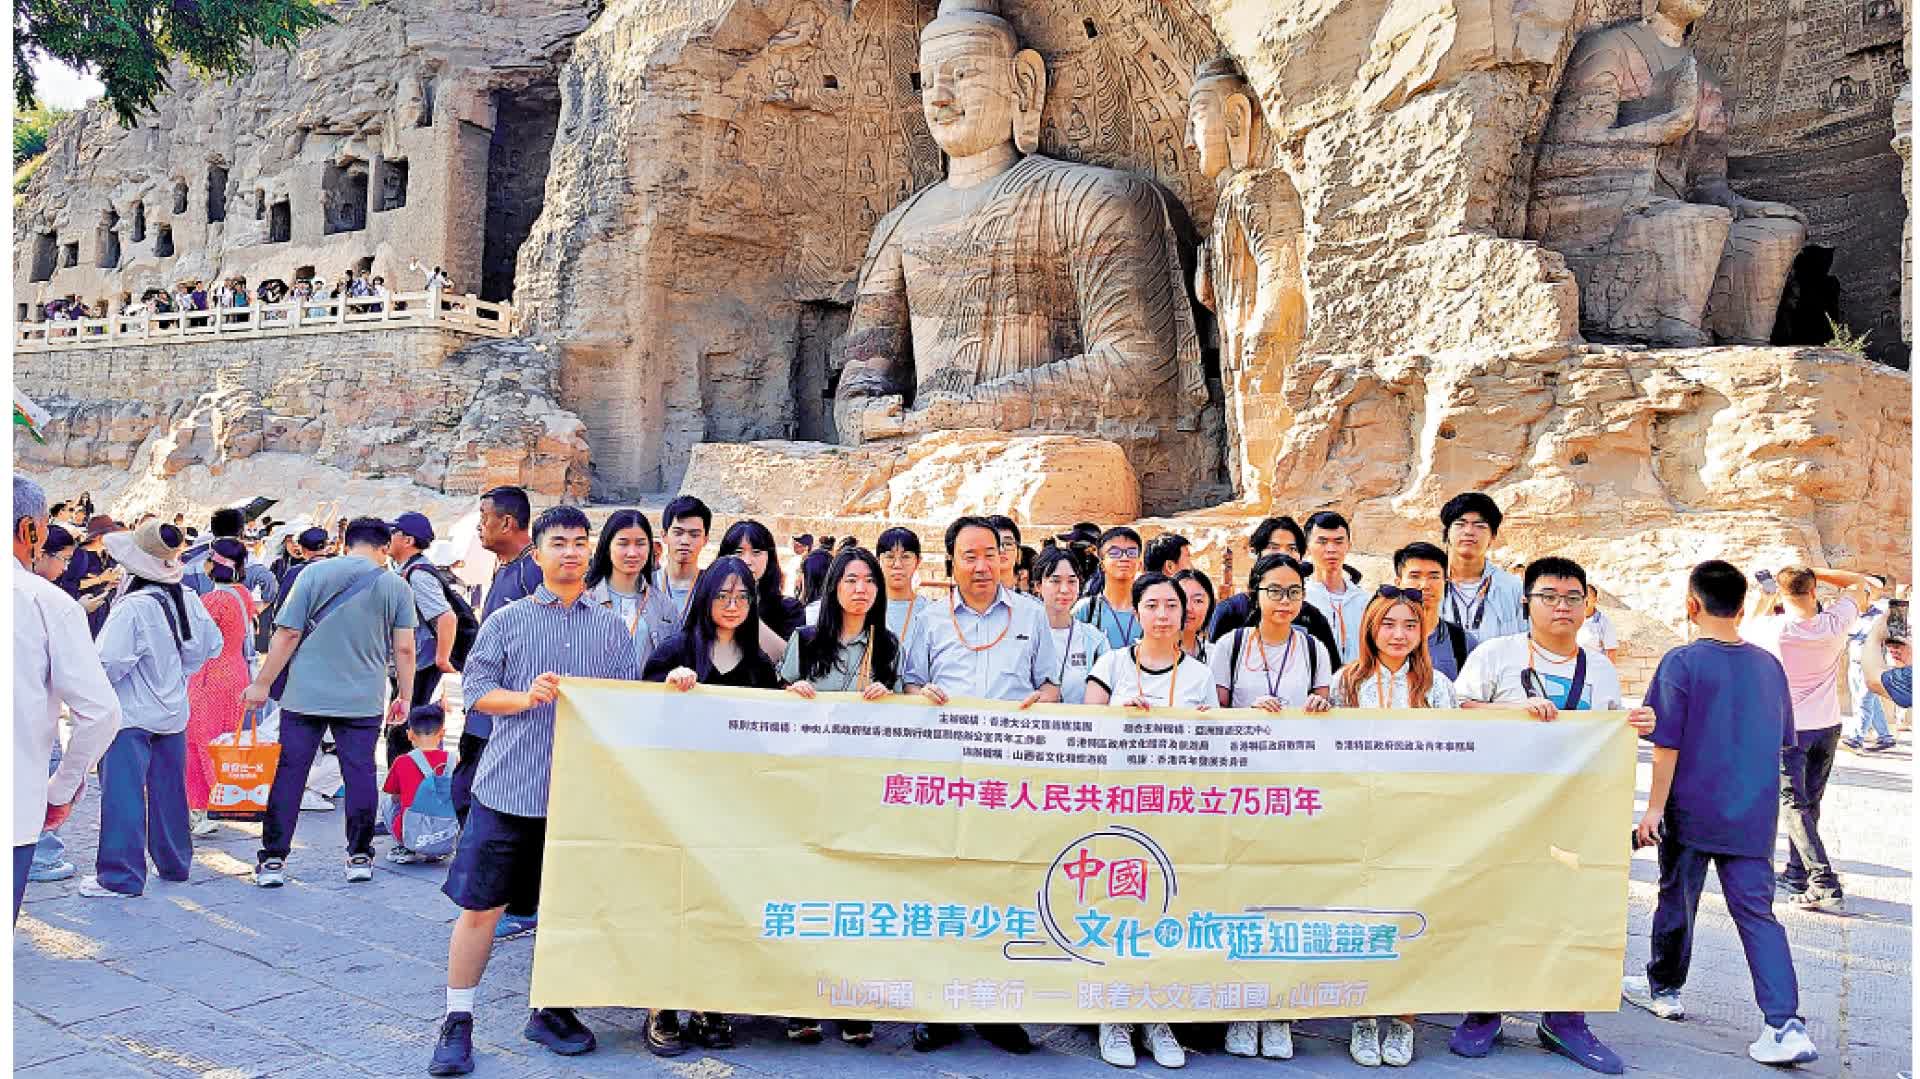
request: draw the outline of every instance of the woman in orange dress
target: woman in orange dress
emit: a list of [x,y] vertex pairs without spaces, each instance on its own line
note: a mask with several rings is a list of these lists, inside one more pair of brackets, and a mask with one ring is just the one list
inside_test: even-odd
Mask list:
[[223,644],[220,652],[188,680],[190,714],[187,729],[187,796],[193,835],[202,836],[213,832],[218,826],[206,816],[215,776],[208,747],[213,738],[237,729],[243,711],[239,695],[252,679],[247,659],[257,612],[255,600],[242,584],[247,556],[246,546],[234,538],[216,540],[209,551],[206,568],[215,588],[201,598],[222,633]]

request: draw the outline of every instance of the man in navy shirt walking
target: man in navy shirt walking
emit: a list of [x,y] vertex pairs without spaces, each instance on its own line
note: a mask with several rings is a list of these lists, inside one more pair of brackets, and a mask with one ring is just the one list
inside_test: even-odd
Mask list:
[[1757,1062],[1779,1065],[1808,1063],[1818,1056],[1798,1010],[1797,981],[1785,931],[1771,911],[1774,894],[1773,854],[1778,828],[1780,750],[1796,743],[1793,702],[1784,668],[1770,653],[1741,639],[1738,627],[1747,589],[1744,575],[1731,564],[1718,560],[1701,563],[1690,574],[1686,611],[1700,639],[1665,654],[1644,697],[1655,713],[1652,787],[1647,808],[1634,835],[1636,846],[1658,844],[1660,890],[1651,930],[1651,957],[1645,976],[1624,979],[1623,996],[1660,1017],[1677,1020],[1684,1015],[1680,997],[1690,965],[1697,908],[1709,865],[1717,869],[1727,907],[1740,936],[1765,1026],[1748,1053]]

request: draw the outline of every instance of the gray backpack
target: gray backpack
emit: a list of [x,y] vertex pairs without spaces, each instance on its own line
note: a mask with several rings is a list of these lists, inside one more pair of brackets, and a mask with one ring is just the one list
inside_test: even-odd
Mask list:
[[401,821],[403,842],[407,849],[426,857],[444,857],[453,853],[461,831],[451,797],[451,763],[438,770],[433,768],[422,751],[415,749],[407,755],[424,777],[416,790],[412,803],[405,810]]

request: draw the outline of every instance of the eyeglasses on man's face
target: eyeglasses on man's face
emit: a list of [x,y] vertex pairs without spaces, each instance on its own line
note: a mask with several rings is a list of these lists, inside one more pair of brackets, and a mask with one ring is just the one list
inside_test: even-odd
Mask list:
[[1584,607],[1587,598],[1584,593],[1535,592],[1530,594],[1530,598],[1541,603],[1557,609],[1573,609]]

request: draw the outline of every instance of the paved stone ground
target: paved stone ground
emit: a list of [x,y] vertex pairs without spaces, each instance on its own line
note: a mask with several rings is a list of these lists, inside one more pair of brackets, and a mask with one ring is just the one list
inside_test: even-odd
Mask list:
[[[149,1075],[346,1077],[424,1074],[443,1001],[445,947],[453,908],[438,892],[444,868],[380,864],[372,884],[347,886],[340,873],[340,813],[303,815],[287,888],[262,892],[246,883],[259,827],[226,824],[199,847],[190,883],[154,882],[139,900],[86,899],[69,884],[31,885],[14,942],[16,1075],[70,1078]],[[1903,735],[1899,749],[1871,757],[1844,755],[1826,800],[1827,834],[1851,894],[1847,916],[1780,911],[1793,945],[1805,1016],[1824,1057],[1803,1074],[1891,1078],[1911,1065],[1911,735]],[[566,1061],[520,1039],[533,946],[527,937],[498,947],[479,996],[477,1075],[490,1079],[641,1074],[689,1077],[1096,1076],[1107,1074],[1087,1032],[1069,1027],[1036,1028],[1042,1048],[1027,1058],[1008,1057],[974,1040],[932,1056],[913,1053],[904,1026],[885,1025],[876,1044],[859,1050],[830,1040],[817,1048],[789,1046],[772,1024],[742,1027],[743,1046],[726,1054],[661,1062],[644,1052],[640,1011],[597,1009],[583,1013],[601,1040],[597,1053]],[[1744,1056],[1759,1023],[1739,942],[1713,881],[1703,902],[1686,1022],[1668,1024],[1634,1008],[1591,1017],[1595,1029],[1628,1060],[1632,1074],[1698,1079],[1774,1074]],[[1444,1041],[1457,1016],[1427,1016],[1419,1026],[1416,1067],[1423,1074],[1484,1077],[1587,1074],[1538,1048],[1529,1022],[1510,1018],[1503,1046],[1482,1062],[1448,1055]],[[1194,1053],[1188,1070],[1204,1074],[1353,1075],[1343,1023],[1296,1023],[1297,1057],[1287,1065]],[[1627,969],[1643,969],[1657,873],[1650,851],[1632,865]],[[91,794],[66,831],[82,876],[90,869],[98,825],[98,802]],[[1643,798],[1650,771],[1643,749],[1639,781]]]

